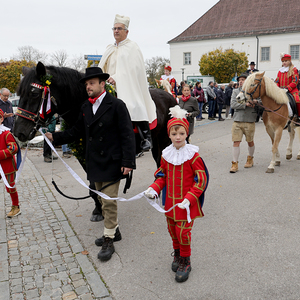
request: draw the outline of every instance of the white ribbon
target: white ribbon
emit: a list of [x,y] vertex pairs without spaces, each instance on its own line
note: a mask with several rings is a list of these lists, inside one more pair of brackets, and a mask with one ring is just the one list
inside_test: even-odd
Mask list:
[[[173,206],[168,210],[167,211],[162,208],[155,200],[152,200],[145,196],[145,191],[142,192],[128,199],[127,199],[120,197],[115,198],[111,198],[105,194],[96,190],[94,190],[90,188],[85,183],[75,172],[59,155],[55,149],[52,144],[42,131],[41,127],[39,130],[50,147],[54,152],[60,159],[71,174],[81,185],[97,194],[98,195],[106,200],[111,200],[126,201],[134,201],[140,199],[144,197],[148,202],[151,206],[152,206],[158,211],[162,213],[166,213],[170,211],[179,205],[177,204]],[[191,222],[189,205],[187,204],[186,203],[185,207],[187,211],[187,219],[189,223]]]

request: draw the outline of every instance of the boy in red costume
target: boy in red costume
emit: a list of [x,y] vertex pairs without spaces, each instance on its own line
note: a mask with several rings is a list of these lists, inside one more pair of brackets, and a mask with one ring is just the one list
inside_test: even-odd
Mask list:
[[[168,230],[173,241],[174,255],[174,260],[172,263],[172,270],[176,273],[175,280],[182,283],[188,279],[191,268],[190,260],[191,250],[191,230],[195,219],[199,217],[203,217],[202,206],[204,199],[204,193],[207,187],[209,175],[204,162],[198,153],[199,147],[186,143],[186,138],[189,132],[189,123],[185,117],[187,112],[186,110],[182,110],[179,106],[176,106],[170,110],[173,117],[168,123],[168,133],[171,140],[172,144],[163,150],[162,155],[160,168],[154,174],[156,178],[155,182],[146,190],[145,195],[149,198],[154,198],[166,187],[165,211],[171,210],[164,215],[166,215]],[[187,211],[186,206],[190,211],[191,222],[188,222]],[[174,209],[170,209],[175,205]]]
[[161,76],[160,80],[168,80],[171,86],[171,90],[172,94],[176,99],[177,94],[176,89],[176,82],[175,78],[171,74],[172,69],[171,66],[167,65],[166,67],[165,65],[164,72],[165,74]]
[[[13,136],[10,132],[10,128],[4,126],[2,123],[4,119],[4,113],[0,108],[0,164],[7,181],[10,186],[15,186],[15,179],[17,168],[16,160],[14,156],[18,151],[18,146]],[[12,201],[12,206],[11,210],[7,215],[7,217],[13,217],[19,215],[21,212],[19,205],[18,194],[16,188],[10,188],[6,187],[7,192],[10,194]],[[1,174],[0,177],[1,179]]]

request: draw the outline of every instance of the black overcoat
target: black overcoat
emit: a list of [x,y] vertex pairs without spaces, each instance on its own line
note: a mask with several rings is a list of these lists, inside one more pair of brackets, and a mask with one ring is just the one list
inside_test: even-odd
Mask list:
[[92,105],[88,100],[83,104],[77,121],[73,127],[63,132],[53,133],[54,143],[59,145],[72,142],[84,137],[86,141],[86,165],[87,179],[96,182],[105,182],[117,180],[121,175],[121,167],[125,167],[135,169],[135,138],[132,123],[126,106],[123,101],[112,96],[107,92],[95,115],[92,110]]

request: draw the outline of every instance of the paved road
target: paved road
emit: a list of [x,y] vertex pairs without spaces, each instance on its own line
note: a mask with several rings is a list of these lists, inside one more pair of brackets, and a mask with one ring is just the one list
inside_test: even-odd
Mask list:
[[[257,124],[255,140],[256,148],[253,169],[243,169],[247,154],[247,146],[244,141],[241,145],[240,168],[237,174],[230,174],[231,160],[231,119],[223,122],[205,120],[198,123],[191,141],[200,147],[200,153],[205,161],[210,172],[210,181],[204,206],[205,218],[196,220],[192,233],[192,271],[187,282],[180,284],[175,282],[173,273],[170,269],[172,246],[166,227],[165,217],[156,211],[144,200],[119,204],[119,214],[120,228],[123,237],[122,241],[115,243],[116,252],[110,261],[103,263],[97,260],[98,247],[94,245],[95,238],[101,236],[103,231],[103,222],[93,224],[89,219],[93,206],[93,200],[75,201],[66,199],[58,195],[51,184],[52,175],[59,187],[67,194],[75,196],[84,196],[88,192],[74,181],[60,162],[55,161],[53,165],[44,163],[40,150],[30,150],[28,165],[22,176],[21,189],[23,214],[16,219],[4,221],[3,206],[0,206],[1,217],[0,246],[1,252],[7,245],[6,241],[18,240],[8,244],[9,261],[0,258],[2,270],[9,269],[10,281],[10,295],[15,299],[40,299],[36,298],[21,298],[19,291],[30,287],[27,282],[35,281],[33,290],[44,291],[49,284],[49,278],[56,277],[51,291],[58,290],[58,298],[68,292],[74,292],[77,298],[64,298],[72,299],[105,297],[109,294],[97,295],[97,285],[86,275],[93,274],[93,280],[99,280],[100,273],[112,299],[118,300],[137,299],[185,299],[189,300],[204,299],[300,299],[299,220],[300,213],[298,185],[298,175],[300,168],[300,162],[295,159],[299,146],[299,140],[295,142],[294,157],[290,162],[284,159],[287,142],[287,133],[285,132],[280,147],[282,158],[281,166],[277,167],[274,174],[265,173],[271,157],[271,144],[261,121]],[[128,198],[146,189],[153,180],[153,173],[156,169],[150,154],[146,154],[137,160],[138,168],[134,175],[132,187],[126,196]],[[38,243],[23,245],[21,239],[30,226],[35,236],[34,228],[38,222],[37,233],[42,231],[43,242],[39,243],[39,237],[34,240]],[[56,250],[51,257],[50,265],[42,266],[41,257],[32,257],[41,252],[52,247]],[[74,158],[65,160],[85,179],[84,173]],[[25,269],[23,264],[17,269],[13,269],[22,259],[33,264],[33,270]],[[81,270],[82,279],[69,277],[70,272],[75,268]],[[7,291],[8,282],[3,276],[0,280],[0,290]],[[76,289],[74,281],[81,281],[82,295]],[[43,279],[43,286],[35,288],[38,276]],[[20,274],[21,270],[22,277],[17,277],[13,285],[12,274]],[[37,273],[37,269],[46,269],[44,274]],[[85,263],[96,268],[84,269]],[[65,256],[75,260],[71,262],[65,261]],[[77,257],[84,257],[84,263],[78,261]],[[6,195],[6,210],[10,204]],[[56,265],[52,265],[56,258],[60,262]],[[26,258],[28,249],[32,256]],[[81,254],[83,250],[88,251],[88,255]],[[12,289],[15,285],[19,286],[19,290]],[[65,247],[66,255],[60,250]],[[45,232],[52,233],[48,238]],[[7,231],[3,230],[6,223]],[[66,267],[60,271],[59,267]],[[105,288],[100,290],[105,293]]]

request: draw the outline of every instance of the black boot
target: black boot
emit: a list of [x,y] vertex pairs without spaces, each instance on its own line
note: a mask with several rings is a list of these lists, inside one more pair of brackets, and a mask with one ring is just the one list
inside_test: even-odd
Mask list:
[[175,278],[176,281],[179,282],[184,282],[188,279],[191,268],[190,257],[181,257],[180,255],[179,262],[179,266],[176,273]]
[[141,137],[142,139],[140,147],[141,147],[142,151],[147,151],[151,150],[153,145],[152,142],[151,132],[150,130],[148,121],[139,121],[141,122],[136,122],[136,124],[139,129],[140,134],[142,135]]
[[102,248],[98,254],[98,259],[100,259],[102,261],[106,261],[110,260],[112,255],[115,251],[113,243],[113,239],[109,238],[110,237],[105,237],[104,240],[102,247]]
[[[119,228],[120,227],[117,227],[113,241],[114,242],[120,241],[122,238]],[[95,240],[95,244],[98,246],[102,246],[104,242],[105,238],[103,235],[102,237]]]
[[180,249],[174,249],[174,251],[171,255],[175,256],[174,257],[174,259],[171,266],[173,272],[177,272],[177,271],[179,264],[180,253]]

